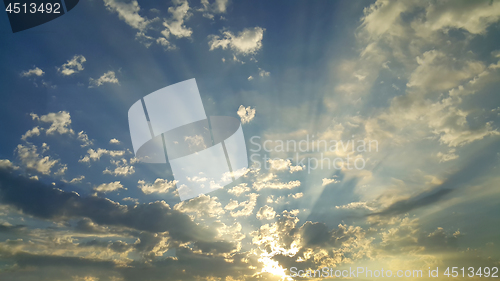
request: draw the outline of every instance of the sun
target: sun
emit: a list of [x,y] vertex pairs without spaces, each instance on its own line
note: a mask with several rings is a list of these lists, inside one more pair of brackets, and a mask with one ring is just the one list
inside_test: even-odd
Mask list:
[[263,267],[260,273],[269,273],[274,275],[280,278],[279,280],[285,280],[289,281],[294,280],[288,276],[286,271],[283,267],[279,265],[279,262],[274,260],[270,257],[266,256],[261,256],[261,258],[259,258],[259,262],[263,263]]

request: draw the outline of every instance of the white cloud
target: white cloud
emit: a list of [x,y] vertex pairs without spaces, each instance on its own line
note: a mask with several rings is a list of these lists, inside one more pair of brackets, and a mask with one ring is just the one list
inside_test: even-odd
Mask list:
[[64,134],[68,133],[70,134],[74,134],[74,131],[70,128],[71,122],[71,117],[69,113],[65,111],[60,111],[56,113],[50,113],[46,115],[39,116],[33,113],[30,114],[33,120],[37,120],[41,121],[45,123],[50,123],[50,127],[46,131],[46,135],[50,135],[56,132],[60,134]]
[[448,153],[444,153],[440,152],[437,153],[437,157],[441,160],[439,160],[440,163],[450,161],[458,158],[459,157],[456,153],[455,155],[456,150],[454,149],[450,149]]
[[485,67],[482,62],[469,60],[457,61],[451,57],[440,51],[432,50],[423,53],[421,57],[417,57],[418,66],[411,75],[407,84],[407,87],[415,87],[422,88],[428,91],[441,90],[445,90],[453,88],[459,85],[459,82],[473,77],[484,71]]
[[119,84],[119,83],[118,79],[117,79],[114,71],[109,71],[105,73],[102,76],[97,79],[89,78],[89,88],[96,87],[98,87],[105,83]]
[[79,146],[84,147],[94,144],[93,143],[89,138],[87,134],[83,131],[80,131],[78,134],[77,139],[81,141],[83,143]]
[[197,11],[203,12],[203,16],[210,19],[213,19],[215,14],[219,14],[226,13],[228,4],[229,4],[229,0],[216,0],[211,4],[210,5],[209,0],[201,0],[201,5],[202,3],[203,7]]
[[264,70],[259,68],[259,76],[262,77],[266,77],[270,76],[270,72]]
[[270,178],[266,178],[260,181],[257,181],[253,183],[253,187],[256,191],[260,191],[260,190],[265,188],[274,189],[292,189],[301,185],[301,182],[298,180],[286,182],[281,182],[273,180],[270,179]]
[[337,179],[333,178],[334,179],[323,178],[322,181],[322,186],[324,186],[334,183],[338,183],[339,181]]
[[126,197],[122,199],[124,200],[122,201],[129,201],[133,202],[137,204],[139,200],[135,198],[130,197]]
[[16,151],[21,162],[27,169],[35,170],[43,174],[47,175],[51,173],[51,169],[60,161],[52,159],[48,156],[42,156],[38,153],[36,145],[28,145],[26,146],[19,144],[16,149]]
[[262,207],[261,207],[257,213],[256,216],[257,219],[262,220],[271,220],[275,218],[276,214],[276,213],[272,207],[266,205]]
[[249,106],[245,108],[243,105],[240,105],[240,106],[237,112],[238,116],[240,116],[241,120],[243,124],[250,122],[255,116],[256,110],[254,107],[253,109]]
[[130,165],[127,164],[127,160],[123,158],[123,159],[116,161],[118,160],[110,160],[111,163],[116,165],[117,167],[113,170],[108,169],[110,168],[106,168],[103,172],[103,174],[110,174],[116,176],[126,176],[135,173],[135,169],[134,166]]
[[303,193],[301,192],[297,193],[288,195],[295,199],[299,199],[303,197]]
[[227,210],[232,210],[236,209],[239,205],[238,201],[231,199],[229,203],[223,208]]
[[25,71],[24,70],[21,74],[22,77],[36,76],[42,76],[45,72],[41,69],[39,67],[35,67],[35,68]]
[[336,209],[366,209],[370,211],[374,211],[377,209],[367,205],[367,202],[352,202],[350,203],[345,205],[339,206],[335,206]]
[[186,27],[184,23],[192,14],[189,12],[190,8],[187,0],[173,0],[175,6],[169,7],[168,11],[171,15],[171,18],[165,21],[164,21],[163,25],[167,28],[161,32],[164,37],[168,39],[171,34],[178,38],[190,37],[192,33],[191,29]]
[[116,182],[106,183],[101,184],[93,189],[95,190],[93,191],[101,192],[105,193],[114,191],[119,189],[123,189],[124,188],[120,181],[114,181]]
[[217,197],[203,194],[199,196],[186,201],[183,201],[175,205],[173,209],[186,213],[195,213],[199,217],[217,217],[225,213],[224,209],[221,207],[221,203],[217,201]]
[[21,139],[25,141],[29,138],[35,136],[39,136],[40,134],[40,128],[37,126],[28,131],[23,135],[22,135]]
[[67,164],[61,164],[60,168],[53,174],[59,176],[60,176],[64,175],[68,168],[67,169]]
[[156,40],[156,43],[164,47],[168,50],[171,50],[176,49],[176,46],[170,43],[166,38],[162,37],[161,37]]
[[108,142],[111,144],[120,144],[120,141],[115,138],[112,139]]
[[144,32],[139,31],[139,32],[136,33],[135,39],[145,46],[147,48],[149,48],[155,41],[155,39],[151,36],[146,35]]
[[199,135],[196,135],[192,136],[185,136],[184,140],[185,140],[188,145],[190,149],[195,150],[199,150],[206,149],[207,147],[204,141],[204,140],[203,136]]
[[99,148],[98,147],[97,151],[93,149],[89,149],[87,152],[88,154],[78,161],[80,162],[84,162],[88,163],[91,160],[95,161],[99,160],[102,155],[109,155],[112,157],[123,156],[125,153],[125,151],[114,150],[110,150]]
[[253,76],[249,76],[247,79],[250,81],[254,79]]
[[260,50],[262,46],[263,33],[266,30],[260,27],[256,27],[251,29],[245,29],[236,35],[235,35],[229,31],[222,31],[223,37],[217,35],[213,35],[209,36],[210,40],[209,42],[210,50],[213,50],[220,47],[220,48],[225,49],[229,48],[238,54],[247,55],[253,54]]
[[145,29],[149,23],[147,19],[139,15],[140,9],[138,2],[134,0],[130,1],[110,0],[104,0],[104,4],[110,11],[118,13],[119,18],[124,21],[130,26],[141,31]]
[[485,34],[487,27],[496,22],[500,19],[500,4],[496,1],[462,1],[458,2],[442,1],[438,1],[436,2],[429,2],[429,5],[426,10],[426,21],[422,23],[422,27],[415,27],[418,28],[424,28],[431,31],[447,31],[451,29],[460,29],[465,30],[472,34]]
[[243,183],[233,187],[232,189],[228,190],[228,193],[232,194],[239,197],[241,195],[246,192],[250,191],[251,190],[250,187],[247,186],[247,183]]
[[296,166],[290,166],[290,173],[299,172],[297,171],[301,171],[305,168],[302,166],[298,166],[298,165]]
[[175,188],[177,181],[169,181],[165,179],[157,178],[153,184],[149,184],[147,183],[143,180],[139,180],[138,183],[138,187],[142,192],[146,194],[159,193],[167,193],[171,190]]
[[81,71],[84,70],[83,63],[86,62],[86,58],[82,55],[76,55],[70,60],[69,60],[59,68],[58,69],[59,72],[65,76],[68,76]]
[[275,158],[277,159],[269,159],[268,162],[270,164],[270,168],[271,170],[280,171],[284,171],[286,170],[292,173],[303,170],[303,166],[292,166],[291,160],[287,159],[281,159]]
[[68,182],[70,183],[81,183],[82,180],[85,179],[85,176],[81,175],[81,176],[73,178],[73,179]]
[[0,169],[16,169],[17,167],[13,165],[13,164],[10,160],[6,159],[0,159]]
[[[231,213],[230,213],[232,217],[247,217],[253,213],[254,208],[256,205],[257,197],[260,195],[253,193],[246,195],[250,198],[246,201],[244,201],[238,204],[238,206],[232,209]],[[242,207],[241,208],[243,209],[236,211],[234,211],[234,209]]]

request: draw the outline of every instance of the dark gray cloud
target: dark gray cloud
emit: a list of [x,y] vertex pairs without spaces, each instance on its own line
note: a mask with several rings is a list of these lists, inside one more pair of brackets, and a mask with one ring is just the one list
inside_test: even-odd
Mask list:
[[471,181],[478,178],[492,168],[498,163],[498,157],[496,153],[500,147],[500,143],[497,141],[493,141],[492,143],[473,152],[473,156],[469,160],[463,167],[448,177],[448,179],[440,185],[429,191],[426,191],[406,199],[400,200],[387,207],[387,208],[381,211],[370,214],[367,216],[391,216],[403,214],[419,208],[421,208],[440,201],[446,199],[447,195],[460,188],[462,188]]
[[198,254],[187,248],[181,248],[177,250],[176,259],[167,259],[157,260],[150,263],[134,262],[128,267],[122,269],[123,276],[126,281],[147,280],[155,281],[172,280],[195,280],[195,276],[204,277],[213,276],[223,278],[227,276],[239,277],[243,275],[251,275],[256,272],[249,268],[249,264],[242,262],[242,258],[247,257],[243,254],[238,254],[232,257],[234,262],[229,262],[223,257],[217,257],[212,255]]
[[26,230],[26,226],[24,225],[12,225],[0,224],[0,233],[18,233],[22,231]]
[[162,202],[156,202],[131,206],[122,205],[107,199],[94,196],[90,197],[83,197],[73,192],[66,192],[38,181],[30,180],[20,176],[16,176],[9,171],[0,170],[0,201],[16,208],[26,214],[39,218],[50,220],[62,221],[75,218],[87,218],[100,225],[121,226],[149,232],[168,232],[173,239],[183,242],[200,240],[205,241],[213,241],[214,233],[195,224],[187,215],[172,209],[166,204]]

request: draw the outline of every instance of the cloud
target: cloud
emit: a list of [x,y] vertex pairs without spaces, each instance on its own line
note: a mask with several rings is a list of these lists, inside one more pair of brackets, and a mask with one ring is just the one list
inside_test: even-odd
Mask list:
[[84,178],[85,180],[85,176],[81,175],[81,176],[73,178],[73,179],[68,182],[70,183],[81,183]]
[[238,116],[240,116],[241,120],[243,124],[248,123],[255,117],[256,110],[254,107],[253,109],[249,106],[245,108],[243,105],[240,105],[240,106],[237,112]]
[[281,182],[277,180],[276,179],[276,175],[275,175],[271,173],[269,175],[259,180],[256,180],[253,184],[253,188],[257,191],[261,191],[259,190],[267,188],[272,189],[292,189],[301,185],[301,181],[297,180],[286,182]]
[[[346,81],[336,86],[337,91],[349,94],[351,101],[355,93],[360,97],[379,90],[375,83],[378,78],[389,76],[406,82],[406,89],[397,82],[397,86],[406,93],[392,98],[389,108],[376,117],[365,121],[365,130],[370,138],[400,144],[423,136],[438,140],[442,143],[452,147],[462,146],[498,133],[491,122],[483,122],[479,125],[471,123],[473,111],[469,110],[461,96],[483,92],[487,84],[498,80],[499,74],[486,67],[487,63],[470,48],[470,42],[479,34],[484,35],[493,23],[499,20],[500,12],[491,10],[499,5],[490,1],[458,1],[451,7],[448,2],[388,1],[380,0],[365,8],[362,23],[356,33],[358,42],[361,46],[358,58],[339,64],[336,74]],[[464,44],[460,49],[450,48],[458,44]],[[351,79],[353,73],[363,80]],[[459,40],[456,34],[465,37]],[[392,68],[387,67],[389,61]]]
[[67,63],[63,64],[58,70],[62,75],[67,76],[77,73],[83,70],[84,70],[83,63],[86,62],[86,58],[82,55],[75,55],[72,59],[67,61]]
[[276,214],[276,213],[272,207],[266,205],[262,207],[261,207],[257,213],[256,215],[257,219],[262,220],[271,220],[275,218]]
[[134,166],[124,165],[116,167],[114,170],[111,170],[107,168],[103,171],[103,174],[110,174],[116,176],[127,176],[135,173],[135,169]]
[[21,74],[22,77],[36,76],[40,77],[41,76],[45,73],[43,70],[38,67],[35,67],[35,68],[25,71],[24,70]]
[[218,217],[226,212],[224,210],[221,206],[221,203],[217,200],[218,198],[214,196],[204,195],[203,194],[199,196],[186,201],[182,201],[174,206],[174,210],[177,210],[184,213],[196,213],[197,218],[210,217]]
[[429,205],[439,201],[444,197],[453,191],[453,189],[448,189],[436,188],[436,189],[426,192],[417,195],[411,198],[398,201],[394,203],[390,206],[382,211],[378,212],[375,212],[369,215],[391,216],[392,215],[403,214],[415,209]]
[[[249,199],[240,203],[236,206],[231,206],[227,207],[226,205],[225,209],[231,209],[230,213],[232,217],[247,217],[251,215],[256,205],[258,194],[254,193],[251,193],[246,196],[250,198]],[[242,208],[242,209],[234,211],[238,208]]]
[[270,165],[270,170],[279,171],[284,171],[286,170],[292,173],[303,170],[303,166],[292,166],[291,160],[287,159],[280,159],[276,158],[274,159],[269,159],[268,162]]
[[105,5],[111,12],[116,12],[121,20],[123,20],[130,26],[141,31],[145,29],[149,22],[147,19],[139,15],[140,9],[138,2],[134,0],[130,1],[110,0],[104,0]]
[[35,136],[39,136],[40,134],[40,128],[37,126],[33,128],[32,129],[27,131],[24,135],[22,135],[21,139],[25,141],[29,138]]
[[247,79],[250,81],[254,79],[253,76],[249,76]]
[[197,151],[202,150],[207,148],[206,143],[205,145],[204,139],[202,135],[196,135],[192,136],[186,136],[185,135],[184,140],[188,145],[190,150],[193,151]]
[[249,191],[251,190],[250,187],[247,186],[247,183],[244,183],[237,185],[233,187],[234,188],[228,190],[228,193],[232,194],[238,197],[244,193]]
[[108,169],[110,168],[106,168],[103,172],[103,174],[110,174],[116,176],[127,176],[135,173],[135,169],[133,165],[128,165],[128,161],[124,158],[120,159],[122,160],[116,160],[112,159],[111,158],[110,163],[116,165],[116,168],[113,170]]
[[370,211],[375,211],[375,208],[368,206],[367,202],[351,202],[351,203],[344,205],[339,206],[335,206],[336,209],[366,209]]
[[105,83],[117,84],[119,85],[120,84],[118,80],[115,75],[115,72],[113,71],[109,71],[105,73],[102,76],[97,79],[89,78],[89,88],[96,87],[98,87],[104,84]]
[[484,71],[485,67],[482,62],[471,60],[465,60],[457,61],[438,50],[432,50],[423,53],[421,57],[416,58],[418,65],[411,75],[407,84],[407,87],[423,88],[428,91],[437,91],[450,89],[456,87],[461,81],[472,78]]
[[13,164],[10,160],[6,159],[0,159],[0,169],[9,170],[9,169],[13,169],[17,168],[17,167],[13,165]]
[[87,134],[83,131],[80,131],[78,134],[77,139],[81,141],[83,143],[79,146],[84,147],[89,146],[93,144],[93,143],[89,138]]
[[139,41],[142,44],[147,48],[148,48],[154,43],[155,39],[151,36],[146,35],[145,32],[142,32],[140,31],[136,33],[135,40]]
[[189,12],[190,8],[187,0],[173,0],[175,6],[169,7],[168,11],[171,15],[171,18],[163,22],[164,27],[167,27],[161,33],[165,38],[169,38],[170,34],[171,34],[178,38],[191,37],[192,31],[191,29],[186,27],[184,23],[192,14]]
[[215,14],[219,14],[226,13],[228,4],[229,4],[229,0],[216,0],[211,4],[210,5],[209,0],[201,0],[201,4],[203,5],[203,8],[201,8],[197,11],[203,12],[203,16],[210,19],[213,19]]
[[433,31],[437,31],[441,30],[446,31],[453,29],[458,29],[465,30],[472,34],[485,34],[487,27],[496,22],[500,19],[500,3],[493,1],[461,1],[453,5],[449,5],[450,2],[445,1],[441,2],[430,3],[426,10],[426,22],[421,24],[425,27],[416,27],[419,28],[424,28]]
[[121,200],[125,201],[129,201],[134,203],[138,203],[139,201],[138,199],[130,197],[126,197]]
[[34,170],[43,174],[47,175],[51,173],[51,169],[60,161],[52,159],[48,156],[42,156],[38,153],[36,145],[31,145],[29,144],[25,146],[19,143],[16,150],[18,157],[23,165],[30,170]]
[[225,49],[229,48],[237,54],[248,55],[254,54],[262,48],[262,44],[263,34],[265,29],[258,27],[249,29],[245,29],[236,35],[229,31],[222,31],[223,37],[217,35],[213,35],[209,36],[210,41],[209,42],[210,50],[213,50],[219,48]]
[[125,155],[125,151],[115,150],[110,150],[99,148],[98,147],[97,151],[93,149],[89,149],[86,154],[83,158],[78,161],[87,163],[91,160],[95,161],[99,160],[102,155],[109,155],[112,157],[116,157]]
[[270,76],[270,72],[264,70],[259,68],[259,76],[262,77],[268,77]]
[[444,153],[440,152],[437,153],[437,157],[441,160],[439,160],[440,163],[449,161],[457,159],[459,157],[456,153],[455,155],[456,150],[454,149],[450,149],[448,153]]
[[[38,120],[45,123],[50,123],[50,127],[45,131],[46,135],[50,135],[56,132],[62,135],[67,133],[70,134],[74,134],[74,131],[70,127],[72,121],[69,112],[64,111],[60,111],[56,113],[49,113],[46,115],[39,116],[33,113],[30,114],[33,120]],[[31,134],[36,134],[37,129],[33,128]]]
[[339,182],[338,180],[334,178],[330,179],[327,178],[323,178],[322,181],[322,186],[325,186],[333,183],[337,183]]
[[166,38],[162,37],[161,37],[156,40],[156,43],[164,47],[168,50],[171,50],[176,49],[176,46],[170,43]]
[[143,180],[139,180],[138,183],[138,187],[144,194],[161,193],[167,193],[175,188],[177,181],[169,181],[166,179],[157,178],[152,185],[147,183]]
[[124,188],[120,181],[114,181],[116,182],[107,183],[103,183],[98,186],[94,188],[94,191],[101,192],[105,193],[115,191],[119,189],[123,189]]
[[120,144],[120,141],[115,138],[112,139],[108,142],[111,144]]
[[471,181],[478,178],[490,170],[494,166],[497,161],[497,157],[495,153],[491,153],[491,151],[495,151],[499,145],[493,142],[479,150],[457,171],[440,184],[424,191],[407,197],[397,201],[391,204],[386,208],[380,211],[375,212],[369,215],[372,216],[391,216],[403,214],[411,211],[420,208],[436,203],[442,200],[449,199],[452,192],[456,192],[456,190],[465,186]]
[[87,218],[100,225],[129,227],[138,230],[153,232],[162,232],[169,231],[170,237],[176,240],[185,242],[198,239],[209,241],[215,236],[211,230],[205,230],[193,223],[188,216],[170,208],[168,204],[160,201],[151,203],[132,206],[121,205],[108,199],[93,196],[89,197],[83,197],[73,192],[67,192],[54,188],[39,181],[34,181],[21,177],[15,176],[7,172],[0,171],[0,200],[4,203],[12,206],[26,214],[39,218],[57,221],[64,221],[68,219]]
[[297,193],[288,195],[295,199],[299,199],[302,198],[304,194],[301,192]]

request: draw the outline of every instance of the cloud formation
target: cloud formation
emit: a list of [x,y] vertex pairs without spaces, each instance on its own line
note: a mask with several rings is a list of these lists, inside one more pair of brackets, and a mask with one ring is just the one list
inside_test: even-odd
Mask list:
[[238,109],[237,113],[241,120],[241,121],[243,124],[248,123],[252,120],[254,119],[256,113],[256,109],[249,106],[247,107],[242,106],[244,105],[240,105],[240,106]]
[[84,70],[83,63],[87,62],[86,61],[86,58],[82,55],[76,55],[71,59],[69,60],[60,67],[59,66],[58,71],[64,76],[68,76],[79,72],[83,70]]
[[247,28],[240,32],[236,35],[229,31],[222,31],[222,37],[218,35],[213,35],[209,36],[210,41],[209,42],[210,50],[213,50],[219,48],[225,49],[230,48],[235,54],[248,55],[254,54],[262,48],[262,42],[263,36],[265,29],[260,27],[256,27],[254,28]]
[[41,76],[45,73],[43,70],[38,67],[35,67],[35,68],[27,70],[28,71],[23,71],[21,74],[21,76],[25,77],[36,76],[40,77]]

